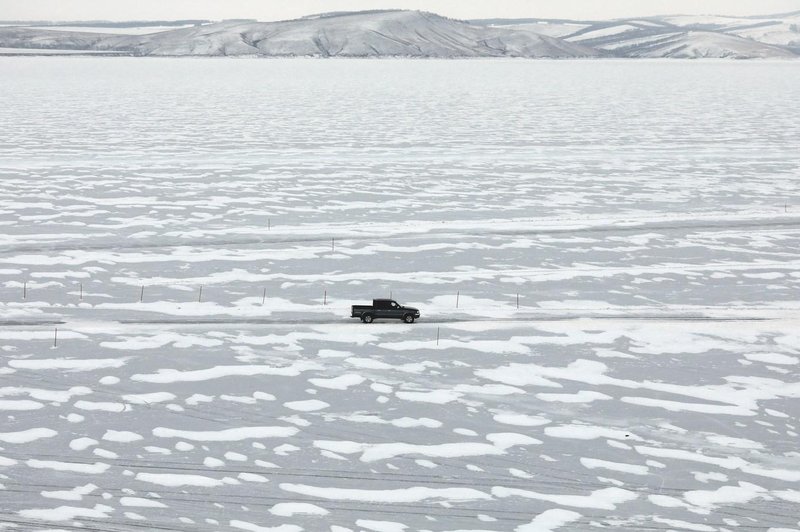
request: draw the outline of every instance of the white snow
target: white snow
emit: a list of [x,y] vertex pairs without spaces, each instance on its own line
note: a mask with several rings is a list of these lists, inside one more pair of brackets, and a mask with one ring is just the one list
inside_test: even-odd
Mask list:
[[458,400],[462,395],[461,393],[451,390],[433,390],[429,391],[399,391],[395,393],[396,397],[408,401],[429,403],[438,404],[446,404]]
[[371,490],[367,489],[324,487],[318,487],[301,484],[283,483],[278,486],[283,490],[291,493],[330,500],[350,501],[380,503],[414,503],[429,500],[460,501],[488,500],[492,497],[484,492],[471,488],[434,488],[419,486],[404,488]]
[[296,376],[305,371],[316,369],[320,369],[318,365],[308,362],[300,362],[286,367],[274,367],[262,365],[217,366],[200,370],[188,370],[184,371],[172,369],[161,369],[155,374],[134,374],[130,378],[135,381],[165,384],[180,382],[193,382],[217,379],[226,377],[237,376],[271,375],[286,376]]
[[650,469],[646,466],[623,463],[609,461],[598,459],[582,457],[580,461],[583,466],[589,469],[604,469],[638,475],[647,475]]
[[324,450],[342,454],[362,453],[360,460],[364,462],[371,462],[385,460],[404,455],[420,455],[432,458],[448,458],[504,454],[508,448],[518,445],[533,445],[542,443],[538,440],[524,435],[513,435],[500,434],[493,436],[498,441],[493,444],[470,442],[433,444],[413,444],[400,442],[392,443],[378,443],[370,444],[347,441],[315,441],[314,446]]
[[284,406],[293,410],[305,412],[311,412],[321,410],[329,407],[330,404],[320,400],[312,399],[308,400],[292,401],[284,403]]
[[36,410],[45,407],[42,403],[30,400],[0,400],[0,410],[15,411]]
[[290,517],[296,515],[314,515],[321,516],[326,515],[330,512],[321,507],[310,503],[277,503],[269,511],[271,514],[284,517]]
[[574,394],[539,393],[535,395],[538,399],[549,402],[578,403],[589,403],[598,400],[612,400],[611,396],[599,392],[582,390]]
[[17,461],[13,459],[1,456],[0,457],[0,467],[7,467],[18,464],[17,463]]
[[132,394],[126,394],[121,396],[124,401],[128,403],[146,405],[163,402],[172,401],[176,399],[176,395],[170,392],[150,392],[152,393]]
[[332,378],[312,378],[308,380],[315,386],[329,389],[344,390],[350,387],[358,385],[365,381],[365,378],[356,374],[345,374]]
[[494,420],[500,423],[512,425],[533,427],[547,424],[551,422],[549,419],[539,416],[533,416],[525,414],[509,413],[498,413],[493,416]]
[[207,487],[215,487],[224,485],[225,481],[201,475],[188,474],[152,473],[137,473],[135,479],[141,481],[156,484],[168,487],[180,487],[184,486]]
[[541,440],[536,439],[524,434],[514,433],[491,433],[486,435],[486,439],[492,442],[497,447],[504,450],[515,446],[538,445],[542,444]]
[[90,411],[102,411],[116,413],[122,413],[131,410],[130,406],[126,405],[125,403],[104,401],[93,401],[79,400],[74,403],[73,406],[81,410]]
[[369,531],[376,532],[403,532],[409,527],[404,524],[398,522],[381,520],[377,520],[357,519],[356,525]]
[[161,427],[154,428],[152,432],[154,436],[165,438],[181,438],[194,441],[214,442],[227,441],[239,441],[247,439],[268,438],[281,438],[293,436],[299,431],[295,428],[291,427],[269,426],[256,426],[254,427],[244,427],[224,429],[217,431],[190,431]]
[[416,418],[406,417],[388,420],[382,418],[375,415],[361,414],[352,414],[348,415],[344,415],[328,416],[329,419],[338,419],[358,423],[383,424],[389,424],[397,427],[404,428],[424,427],[431,428],[438,428],[442,426],[442,422],[429,418]]
[[593,491],[590,495],[561,495],[540,493],[535,491],[497,486],[491,489],[492,495],[502,498],[517,497],[547,501],[558,505],[565,506],[609,510],[614,510],[619,505],[636,499],[638,495],[631,491],[619,488],[605,488]]
[[52,429],[46,428],[34,428],[15,432],[0,432],[0,442],[15,444],[23,444],[28,443],[45,438],[51,438],[57,436],[58,432]]
[[301,532],[304,530],[301,526],[285,524],[272,527],[261,526],[246,521],[238,520],[229,520],[229,525],[234,528],[251,532]]
[[747,353],[743,356],[749,360],[771,364],[788,365],[795,365],[800,363],[800,358],[793,356],[777,353]]
[[136,433],[129,431],[119,431],[108,429],[102,437],[103,440],[122,443],[127,443],[142,440],[143,438],[142,436]]
[[699,523],[693,523],[681,520],[664,518],[656,516],[653,516],[653,522],[663,524],[674,529],[687,530],[701,532],[714,532],[718,530],[717,528]]
[[247,482],[264,483],[269,482],[269,479],[265,476],[254,473],[241,472],[237,477],[240,480]]
[[157,500],[151,498],[131,497],[120,497],[119,502],[122,506],[129,507],[161,508],[167,508],[167,505]]
[[729,447],[743,449],[754,449],[759,450],[764,448],[764,445],[758,442],[744,438],[739,438],[717,435],[707,435],[706,440],[724,447]]
[[113,508],[102,504],[97,504],[92,508],[86,508],[67,506],[60,506],[55,508],[41,509],[27,509],[19,511],[19,516],[29,519],[49,521],[68,521],[80,518],[95,519],[101,519],[108,518],[114,510]]
[[101,474],[108,470],[110,466],[107,464],[98,462],[94,463],[60,462],[62,461],[48,460],[30,459],[24,463],[29,467],[35,469],[48,469],[56,471],[81,473],[82,474]]
[[[312,61],[307,59],[212,61],[118,58],[62,58],[0,57],[0,94],[13,95],[14,105],[0,105],[0,168],[0,420],[0,497],[9,519],[58,528],[161,524],[187,529],[368,530],[358,520],[411,530],[580,530],[594,526],[673,529],[797,527],[787,519],[797,505],[800,378],[800,270],[796,171],[800,165],[796,62],[512,61]],[[653,18],[646,31],[603,36],[610,46],[650,34],[635,49],[760,52],[752,43],[665,29]],[[368,325],[349,318],[350,305],[387,295],[423,311],[415,325],[388,320]],[[61,523],[21,517],[20,510],[50,510],[62,504],[85,508]],[[238,47],[245,22],[220,22]],[[112,507],[108,520],[80,515],[98,503]],[[600,28],[551,23],[553,32]]]
[[[7,361],[9,366],[16,369],[39,370],[56,370],[79,371],[94,371],[99,369],[112,368],[119,368],[126,364],[128,358],[112,359],[69,359],[62,358],[58,359],[20,359]],[[61,333],[58,334],[64,339]]]
[[712,509],[720,505],[733,504],[744,504],[756,498],[768,496],[768,490],[754,484],[747,482],[739,482],[737,486],[723,486],[715,490],[698,490],[688,491],[684,493],[683,498],[689,503],[696,506]]
[[568,40],[577,42],[585,40],[614,35],[638,29],[637,27],[626,24],[621,24],[619,25],[615,25],[600,29],[587,32],[568,38]]
[[545,427],[544,432],[549,437],[585,440],[591,440],[601,438],[606,438],[620,440],[642,441],[642,438],[630,432],[623,430],[605,427],[586,425],[563,425],[559,426],[551,426]]
[[566,526],[580,519],[582,515],[576,512],[562,509],[549,509],[538,515],[530,523],[516,527],[514,532],[550,532]]
[[215,347],[224,344],[221,340],[202,336],[176,333],[160,333],[152,336],[130,337],[125,337],[121,340],[111,342],[107,341],[100,344],[102,347],[127,351],[150,349],[160,348],[169,345],[178,348],[189,348],[194,346]]
[[72,440],[69,445],[72,450],[81,451],[99,443],[97,440],[91,438],[85,437],[81,437]]
[[91,483],[81,486],[77,486],[70,490],[43,491],[40,493],[43,497],[64,500],[81,501],[85,495],[91,494],[99,487]]

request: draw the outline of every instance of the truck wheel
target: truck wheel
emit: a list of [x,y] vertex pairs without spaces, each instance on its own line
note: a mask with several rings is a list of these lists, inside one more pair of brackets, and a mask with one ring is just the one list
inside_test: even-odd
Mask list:
[[362,321],[365,323],[372,323],[374,318],[373,317],[373,316],[369,314],[366,314],[362,316]]
[[415,319],[413,315],[411,314],[405,314],[403,317],[403,321],[406,323],[414,323]]

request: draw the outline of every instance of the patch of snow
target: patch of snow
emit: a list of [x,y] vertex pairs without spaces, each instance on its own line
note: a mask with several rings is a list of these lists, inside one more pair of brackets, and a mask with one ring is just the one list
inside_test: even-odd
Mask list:
[[92,464],[86,463],[53,461],[33,459],[30,459],[25,462],[27,466],[36,469],[49,469],[57,471],[71,472],[85,474],[101,474],[108,470],[110,466],[104,463],[94,463]]
[[[112,359],[74,359],[61,358],[57,359],[15,359],[8,362],[9,366],[16,369],[37,370],[54,370],[77,371],[94,371],[99,369],[114,368],[119,368],[126,364],[128,358]],[[59,337],[63,336],[59,331]]]
[[34,428],[15,432],[0,432],[0,442],[15,444],[23,444],[28,443],[45,438],[51,438],[57,436],[58,432],[52,429],[46,428]]
[[142,436],[136,433],[129,431],[118,431],[109,429],[105,433],[102,438],[103,440],[122,443],[127,443],[144,439]]
[[339,390],[344,390],[350,387],[358,385],[364,382],[365,378],[356,374],[344,374],[337,377],[325,379],[326,378],[312,378],[308,380],[315,386],[323,388]]
[[320,400],[313,399],[309,400],[292,401],[284,403],[284,406],[293,410],[305,412],[311,412],[321,410],[329,407],[330,404]]
[[329,514],[329,512],[323,508],[310,503],[298,503],[279,503],[274,505],[269,511],[271,514],[284,517],[290,517],[296,515],[310,515],[323,516]]
[[348,488],[324,487],[318,487],[300,484],[283,483],[278,486],[285,491],[307,496],[330,500],[350,501],[380,503],[413,503],[430,500],[459,501],[490,500],[491,496],[484,492],[471,488],[432,488],[420,486],[406,488],[375,490]]
[[135,477],[138,481],[146,482],[160,485],[168,487],[181,487],[185,486],[204,487],[215,487],[224,485],[225,481],[201,475],[183,474],[137,473]]
[[618,488],[605,488],[594,491],[589,495],[569,495],[547,494],[522,489],[497,486],[492,488],[492,495],[500,498],[517,497],[547,501],[558,505],[565,506],[609,510],[615,510],[617,505],[634,500],[639,496],[634,492]]
[[262,427],[244,427],[225,429],[217,431],[188,431],[161,427],[157,427],[152,430],[154,436],[165,438],[181,438],[193,441],[206,441],[210,442],[229,441],[240,441],[245,439],[260,438],[282,438],[292,436],[298,432],[298,428],[290,427],[260,426]]
[[571,523],[579,519],[583,516],[577,512],[560,509],[549,509],[538,515],[530,523],[516,527],[514,532],[550,532],[566,526]]
[[66,506],[61,506],[56,508],[44,509],[26,509],[18,512],[20,516],[29,519],[49,521],[70,521],[78,518],[97,519],[101,519],[108,518],[110,513],[113,512],[114,508],[101,504],[97,504],[92,508],[85,508]]
[[638,475],[647,475],[650,469],[646,466],[622,463],[590,458],[581,457],[580,461],[583,466],[589,469],[595,469],[599,468]]
[[129,507],[163,508],[167,508],[167,505],[157,500],[153,499],[144,498],[136,497],[129,497],[120,497],[119,501],[122,506]]

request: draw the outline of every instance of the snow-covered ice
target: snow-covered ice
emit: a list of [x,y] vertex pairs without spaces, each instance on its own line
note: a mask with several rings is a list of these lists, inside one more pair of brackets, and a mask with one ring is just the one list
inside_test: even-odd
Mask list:
[[[800,116],[797,65],[782,63],[411,61],[210,60],[0,57],[0,519],[23,529],[130,529],[283,531],[432,530],[797,530],[800,495],[800,231]],[[418,323],[360,323],[349,318],[349,304],[390,296],[423,310]]]

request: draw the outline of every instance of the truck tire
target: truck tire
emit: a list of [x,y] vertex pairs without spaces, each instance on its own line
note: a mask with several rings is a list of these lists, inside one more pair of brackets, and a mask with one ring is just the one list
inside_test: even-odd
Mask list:
[[403,321],[406,323],[414,323],[415,319],[413,314],[405,314],[403,317]]
[[365,323],[372,323],[374,318],[373,317],[371,314],[363,314],[361,320]]

